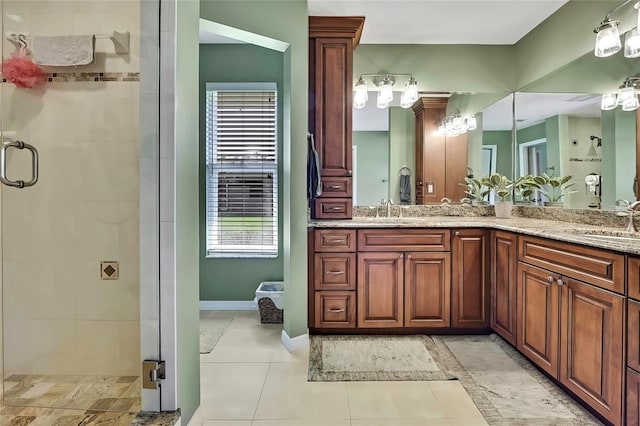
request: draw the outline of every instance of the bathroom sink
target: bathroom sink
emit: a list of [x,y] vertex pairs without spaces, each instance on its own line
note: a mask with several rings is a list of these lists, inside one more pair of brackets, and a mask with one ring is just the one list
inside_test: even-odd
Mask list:
[[582,229],[579,228],[575,229],[566,231],[574,235],[591,239],[606,241],[640,241],[640,233],[634,233],[621,230],[588,229]]

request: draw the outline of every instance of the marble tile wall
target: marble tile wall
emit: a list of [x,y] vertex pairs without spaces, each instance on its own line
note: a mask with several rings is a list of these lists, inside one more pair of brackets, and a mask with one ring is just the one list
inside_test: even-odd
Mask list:
[[[129,30],[131,34],[131,53],[117,56],[110,40],[96,40],[95,64],[76,68],[46,68],[50,78],[43,89],[21,90],[9,83],[2,83],[2,127],[4,131],[14,131],[18,139],[36,146],[40,154],[40,180],[34,187],[21,190],[2,187],[2,217],[5,374],[45,374],[138,375],[140,358],[139,197],[140,190],[139,141],[140,2],[105,0],[43,1],[3,0],[3,30],[43,35],[107,33],[113,30]],[[17,178],[30,174],[29,156],[13,151],[8,158],[9,175]],[[119,280],[101,280],[100,261],[119,261]],[[8,56],[15,47],[3,39],[3,55]]]

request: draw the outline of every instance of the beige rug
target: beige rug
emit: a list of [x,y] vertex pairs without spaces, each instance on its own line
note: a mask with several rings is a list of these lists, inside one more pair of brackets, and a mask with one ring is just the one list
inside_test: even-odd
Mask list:
[[311,336],[309,363],[309,381],[383,381],[406,380],[447,380],[454,379],[455,375],[440,366],[444,364],[439,351],[433,340],[429,336],[419,335],[415,336]]
[[309,360],[309,381],[373,381],[396,380],[442,380],[457,378],[471,397],[489,425],[512,426],[564,426],[601,425],[598,421],[559,388],[510,345],[496,335],[482,336],[312,336]]

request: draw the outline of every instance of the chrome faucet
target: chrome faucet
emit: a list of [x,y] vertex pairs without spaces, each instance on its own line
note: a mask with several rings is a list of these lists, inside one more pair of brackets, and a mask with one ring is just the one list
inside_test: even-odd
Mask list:
[[390,199],[388,199],[386,205],[386,217],[391,217],[391,206],[393,205],[393,201]]
[[470,199],[466,197],[460,199],[460,204],[463,204],[461,205],[467,204],[471,205],[472,204],[471,199]]
[[632,233],[638,232],[634,220],[635,213],[640,206],[640,201],[634,201],[633,203],[629,203],[629,201],[621,199],[616,201],[616,205],[619,206],[625,207],[625,211],[618,212],[617,214],[620,216],[628,216],[629,220],[627,226],[625,230],[627,232],[634,232]]

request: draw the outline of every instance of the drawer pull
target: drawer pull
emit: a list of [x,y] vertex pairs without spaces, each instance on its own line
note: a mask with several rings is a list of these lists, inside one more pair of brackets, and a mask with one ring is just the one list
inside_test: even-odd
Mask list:
[[325,311],[332,313],[340,313],[345,312],[345,309],[340,309],[330,308]]
[[549,283],[553,283],[555,279],[553,278],[555,277],[550,276],[549,275],[547,279]]
[[326,189],[331,189],[338,190],[343,188],[339,185],[327,185]]
[[326,244],[333,245],[345,244],[347,242],[343,239],[339,239],[341,240],[326,240]]
[[345,208],[337,206],[339,207],[327,207],[326,210],[331,211],[344,211],[344,209]]
[[346,272],[344,271],[327,271],[327,274],[336,275],[344,274]]
[[557,282],[557,283],[559,286],[563,286],[564,284],[563,280],[562,279],[558,279]]

